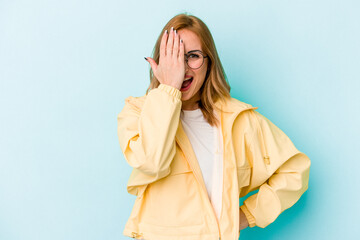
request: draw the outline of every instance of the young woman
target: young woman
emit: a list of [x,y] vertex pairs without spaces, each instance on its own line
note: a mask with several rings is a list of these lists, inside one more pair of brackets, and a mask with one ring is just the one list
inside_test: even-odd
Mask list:
[[[120,145],[126,161],[133,169],[126,190],[137,197],[130,216],[124,230],[124,235],[138,239],[155,240],[234,240],[239,238],[240,231],[249,226],[265,227],[271,223],[286,209],[292,206],[308,188],[310,161],[307,156],[299,151],[282,131],[253,107],[230,96],[230,90],[211,33],[205,24],[197,17],[185,14],[178,14],[165,25],[155,45],[153,58],[145,58],[151,66],[150,75],[150,85],[144,96],[126,98],[124,107],[118,116],[118,133]],[[239,209],[239,198],[255,190],[259,191],[246,199]]]

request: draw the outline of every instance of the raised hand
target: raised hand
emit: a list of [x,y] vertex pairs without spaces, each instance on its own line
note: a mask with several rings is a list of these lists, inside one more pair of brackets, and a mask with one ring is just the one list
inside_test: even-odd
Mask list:
[[169,85],[174,87],[180,90],[183,82],[184,81],[185,71],[184,48],[184,44],[182,40],[175,30],[175,32],[172,27],[169,34],[166,30],[163,35],[160,46],[160,51],[159,64],[157,64],[151,57],[145,58],[150,64],[155,77],[159,80],[160,83]]

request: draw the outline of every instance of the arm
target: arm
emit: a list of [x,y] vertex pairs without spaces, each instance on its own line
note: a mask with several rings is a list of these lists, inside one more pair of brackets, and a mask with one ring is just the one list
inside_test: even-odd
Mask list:
[[290,207],[297,202],[303,193],[307,190],[309,177],[310,164],[310,160],[305,154],[298,151],[288,137],[277,127],[266,118],[256,111],[252,111],[252,116],[257,124],[254,125],[253,137],[248,146],[247,157],[252,164],[251,183],[245,191],[247,193],[255,189],[259,188],[259,192],[246,199],[241,207],[249,223],[250,227],[258,226],[264,228],[275,220],[282,212]]
[[123,110],[119,113],[117,118],[118,122],[118,136],[121,149],[128,164],[133,167],[133,171],[130,177],[127,188],[128,192],[134,195],[139,195],[138,187],[155,181],[166,176],[170,173],[170,165],[176,151],[175,142],[175,135],[178,127],[181,107],[181,92],[175,88],[165,84],[160,84],[157,89],[153,89],[148,93],[142,107],[135,103],[133,97],[127,98]]
[[151,90],[147,95],[144,103],[142,107],[136,106],[136,99],[128,98],[125,106],[123,110],[118,116],[118,133],[120,145],[123,153],[129,165],[134,167],[127,185],[128,192],[134,195],[140,196],[145,190],[147,185],[170,174],[170,165],[176,153],[176,148],[175,137],[180,119],[180,112],[182,104],[181,98],[182,94],[180,90],[185,76],[184,43],[172,27],[170,33],[164,32],[161,39],[158,63],[150,57],[144,58],[150,63],[153,74],[160,84],[157,88]]

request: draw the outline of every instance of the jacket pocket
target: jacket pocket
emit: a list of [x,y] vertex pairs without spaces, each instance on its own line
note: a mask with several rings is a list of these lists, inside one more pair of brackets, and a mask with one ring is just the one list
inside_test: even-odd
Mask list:
[[166,177],[149,185],[144,196],[145,206],[146,206],[143,210],[143,217],[142,219],[145,224],[160,227],[192,227],[195,225],[199,225],[204,223],[204,218],[203,201],[199,192],[199,187],[193,174],[186,160],[180,154],[176,154],[171,165],[171,173]]

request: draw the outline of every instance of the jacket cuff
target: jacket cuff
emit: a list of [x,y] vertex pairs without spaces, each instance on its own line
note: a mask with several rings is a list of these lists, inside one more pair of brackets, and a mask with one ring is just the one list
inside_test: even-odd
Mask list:
[[249,211],[245,205],[243,205],[239,207],[241,208],[241,209],[244,213],[246,217],[249,224],[249,228],[250,226],[251,228],[255,226],[256,226],[256,222],[254,217]]
[[165,91],[176,98],[181,99],[182,93],[179,89],[176,88],[166,84],[161,84],[157,87],[160,89]]

